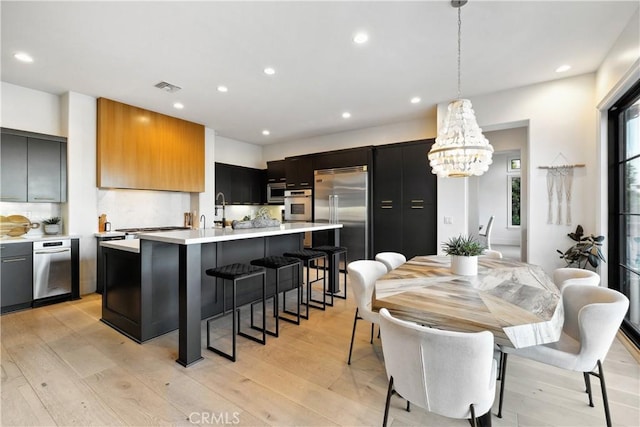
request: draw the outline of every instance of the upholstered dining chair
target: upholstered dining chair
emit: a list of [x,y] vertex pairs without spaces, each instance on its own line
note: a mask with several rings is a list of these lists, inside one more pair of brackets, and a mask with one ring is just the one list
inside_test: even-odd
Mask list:
[[[607,354],[629,306],[629,301],[625,295],[612,289],[594,286],[573,284],[564,286],[562,292],[564,315],[563,330],[559,342],[516,349],[508,347],[502,347],[503,354],[501,374],[502,378],[500,392],[498,417],[502,418],[502,407],[508,355],[513,354],[568,370],[582,372],[589,399],[589,406],[594,407],[590,382],[590,375],[599,377],[607,426],[611,427],[611,419],[602,364]],[[593,372],[597,366],[598,372]]]
[[357,321],[364,320],[371,322],[371,336],[370,343],[373,343],[374,325],[378,323],[379,315],[371,310],[372,296],[376,280],[380,277],[387,273],[387,268],[381,262],[372,260],[360,260],[349,263],[347,267],[350,283],[354,293],[357,306],[355,313],[352,333],[349,352],[348,363],[350,366]]
[[383,424],[387,425],[391,397],[394,391],[408,401],[429,411],[446,417],[460,419],[469,419],[472,425],[476,426],[476,417],[489,413],[495,398],[495,385],[496,363],[493,357],[494,343],[493,335],[488,331],[472,333],[455,332],[426,327],[392,317],[386,308],[382,308],[379,313],[382,345],[387,375],[389,382]]
[[502,259],[503,257],[502,253],[500,251],[487,249],[485,250],[484,250],[481,256],[484,256],[488,258]]
[[483,232],[479,232],[480,242],[484,244],[484,245],[487,249],[491,249],[491,234],[494,220],[494,216],[492,215],[489,219],[487,223],[486,227]]
[[554,270],[553,275],[553,281],[560,290],[566,285],[573,284],[579,284],[597,286],[600,284],[600,276],[596,273],[589,270],[577,268],[559,268]]
[[406,262],[406,257],[402,254],[395,252],[381,252],[375,255],[375,260],[383,263],[386,267],[388,272],[398,267]]

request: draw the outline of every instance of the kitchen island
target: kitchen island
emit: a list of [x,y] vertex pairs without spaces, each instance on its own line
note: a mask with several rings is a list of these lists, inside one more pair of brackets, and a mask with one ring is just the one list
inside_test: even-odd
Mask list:
[[[201,320],[222,312],[223,305],[222,286],[218,287],[214,279],[204,274],[207,269],[232,263],[247,263],[253,259],[274,255],[282,255],[283,252],[302,249],[304,232],[328,234],[331,242],[338,246],[340,224],[290,223],[275,227],[234,230],[229,228],[217,229],[189,230],[141,234],[139,241],[119,241],[103,242],[105,269],[105,292],[103,296],[103,321],[141,343],[171,330],[179,329],[179,347],[177,363],[187,366],[201,360]],[[252,290],[238,296],[239,302],[248,302],[256,298]],[[291,284],[291,278],[281,277],[285,291]],[[275,280],[267,283],[269,293],[275,289]],[[249,282],[247,289],[255,289]]]

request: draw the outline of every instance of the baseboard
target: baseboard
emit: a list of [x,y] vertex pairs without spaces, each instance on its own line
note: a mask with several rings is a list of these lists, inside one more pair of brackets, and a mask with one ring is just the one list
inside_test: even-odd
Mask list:
[[633,342],[631,342],[624,332],[620,331],[617,334],[618,339],[629,352],[636,361],[636,362],[640,364],[640,351]]

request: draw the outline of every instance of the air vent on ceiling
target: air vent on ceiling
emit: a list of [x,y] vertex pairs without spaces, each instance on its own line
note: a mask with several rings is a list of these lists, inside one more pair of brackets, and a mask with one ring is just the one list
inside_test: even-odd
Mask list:
[[174,85],[164,81],[162,81],[158,83],[154,86],[156,87],[170,93],[176,92],[182,89],[181,88],[181,87]]

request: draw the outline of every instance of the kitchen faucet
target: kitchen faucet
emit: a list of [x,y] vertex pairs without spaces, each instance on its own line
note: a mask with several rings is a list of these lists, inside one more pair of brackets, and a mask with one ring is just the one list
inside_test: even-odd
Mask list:
[[[222,226],[224,229],[225,225],[225,204],[226,206],[225,198],[224,194],[222,192],[218,192],[215,198],[216,203],[217,202],[218,198],[222,196]],[[215,213],[213,214],[217,215],[218,211],[218,207],[216,205],[215,209]]]
[[206,217],[203,213],[200,217],[200,221],[203,225],[203,229],[206,229]]

